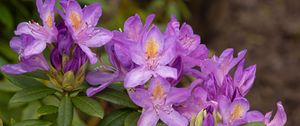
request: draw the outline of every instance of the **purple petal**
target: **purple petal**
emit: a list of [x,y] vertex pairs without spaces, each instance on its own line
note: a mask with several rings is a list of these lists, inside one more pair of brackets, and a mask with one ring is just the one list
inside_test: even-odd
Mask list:
[[80,41],[82,41],[78,43],[88,46],[86,47],[100,47],[105,44],[109,42],[112,38],[113,37],[113,33],[110,31],[103,28],[98,28],[93,31],[93,32],[88,35],[89,36],[87,40],[84,36],[84,38],[79,40]]
[[97,63],[97,58],[96,54],[91,51],[87,46],[83,45],[80,45],[79,43],[79,45],[83,52],[85,52],[85,53],[88,57],[90,61],[91,64],[93,64]]
[[31,42],[30,45],[29,45],[25,48],[23,53],[22,56],[26,57],[30,57],[30,56],[42,53],[46,47],[46,43],[43,41],[37,40],[35,40]]
[[57,48],[54,48],[51,52],[50,56],[50,60],[53,67],[54,65],[54,68],[58,69],[56,70],[61,70],[62,66],[62,57],[59,52]]
[[20,53],[21,51],[24,47],[23,48],[23,44],[20,37],[13,37],[10,41],[10,46],[15,52]]
[[171,36],[177,36],[179,34],[180,30],[179,27],[180,29],[180,24],[177,20],[176,17],[172,16],[174,17],[171,17],[171,19],[167,25],[166,29],[165,34]]
[[175,57],[176,59],[176,52],[175,52],[176,50],[174,40],[175,42],[175,37],[167,37],[165,40],[164,46],[164,50],[165,50],[159,59],[159,61],[158,61],[160,65],[164,65],[169,64]]
[[134,15],[136,16],[132,16],[127,19],[124,24],[124,32],[130,40],[136,41],[136,42],[140,41],[141,34],[143,27],[142,21],[141,20],[138,14]]
[[214,119],[213,115],[209,113],[205,118],[203,122],[203,126],[214,126]]
[[78,2],[73,0],[68,0],[70,1],[62,1],[60,2],[62,6],[65,11],[65,23],[72,32],[76,32],[81,30],[83,27],[83,22],[84,24],[83,20],[82,22],[83,16],[82,10]]
[[42,70],[48,70],[49,68],[48,64],[43,55],[35,55],[37,56],[33,56],[27,59],[23,58],[21,62],[18,64],[8,64],[0,67],[0,70],[10,74],[21,74],[34,71],[39,69]]
[[163,78],[159,76],[151,80],[150,85],[149,83],[148,91],[150,91],[151,92],[153,96],[159,96],[160,98],[163,97],[168,94],[171,88],[171,86],[169,82]]
[[149,29],[148,28],[151,24],[154,18],[155,18],[155,14],[151,14],[149,15],[148,15],[145,22],[144,29],[145,31]]
[[146,108],[148,109],[144,109],[144,111],[143,111],[141,116],[140,117],[138,121],[138,126],[156,126],[156,122],[157,123],[159,119],[158,115],[157,115],[155,110],[152,108]]
[[[151,57],[155,55],[156,56],[161,53],[164,47],[164,40],[163,35],[160,30],[159,30],[157,26],[153,25],[151,29],[148,31],[143,39],[143,44],[142,42],[144,52],[145,52]],[[156,54],[153,54],[154,53]]]
[[132,90],[135,90],[133,91],[129,90],[128,93],[132,101],[139,106],[145,108],[152,106],[152,105],[149,92],[146,90],[142,88],[136,88]]
[[179,103],[183,102],[188,99],[191,94],[191,90],[188,88],[178,88],[172,87],[170,91],[167,96],[166,103],[167,104],[172,104]]
[[132,47],[130,51],[130,55],[133,62],[139,65],[141,65],[145,64],[146,60],[145,59],[143,50],[138,46],[134,46],[136,47]]
[[100,5],[98,3],[94,3],[89,5],[85,7],[84,7],[82,11],[83,11],[83,19],[87,24],[92,26],[96,26],[98,21],[102,14],[102,10]]
[[247,112],[246,117],[248,123],[253,122],[263,122],[265,118],[263,114],[261,112],[257,111],[249,111],[251,112]]
[[130,88],[135,87],[139,85],[142,85],[148,81],[152,76],[152,75],[151,71],[146,70],[144,67],[139,67],[137,68],[136,68],[132,70],[128,73],[127,74],[125,77],[124,81],[124,85],[126,88]]
[[188,124],[188,120],[183,116],[176,111],[175,110],[167,111],[160,110],[158,113],[159,113],[159,116],[161,120],[169,126],[187,126]]
[[96,85],[103,84],[105,83],[114,81],[114,80],[118,75],[119,74],[105,72],[99,71],[91,71],[93,72],[89,72],[86,76],[86,78],[85,78],[87,82],[91,85]]
[[100,92],[110,85],[111,84],[113,84],[109,82],[107,83],[102,84],[97,87],[89,87],[86,91],[87,96],[91,97],[92,96]]
[[165,66],[158,66],[156,70],[155,69],[156,74],[164,78],[170,78],[177,79],[178,75],[177,77],[177,69],[171,67]]
[[44,26],[48,26],[46,27],[53,29],[51,28],[55,28],[54,15],[55,0],[45,0],[43,3],[43,0],[37,0],[36,3],[40,16],[40,17],[43,21]]
[[287,116],[285,112],[284,108],[281,102],[278,102],[277,105],[277,111],[272,121],[271,121],[266,125],[269,126],[284,126],[287,120]]

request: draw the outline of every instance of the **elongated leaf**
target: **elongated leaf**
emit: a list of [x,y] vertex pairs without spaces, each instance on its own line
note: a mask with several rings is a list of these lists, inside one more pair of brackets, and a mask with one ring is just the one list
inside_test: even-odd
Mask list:
[[139,118],[141,114],[138,112],[133,112],[131,113],[126,117],[124,122],[124,126],[137,126],[137,123]]
[[73,116],[73,106],[71,100],[71,98],[67,95],[65,95],[61,101],[59,105],[58,114],[57,121],[57,125],[60,126],[70,126],[72,122]]
[[251,123],[249,123],[241,126],[267,126],[261,122],[253,122]]
[[41,107],[41,103],[37,101],[36,101],[29,103],[25,109],[23,111],[22,116],[22,120],[36,119],[40,118],[39,117],[37,113],[38,108]]
[[23,120],[25,121],[18,122],[13,125],[14,126],[49,126],[53,123],[47,121],[39,120]]
[[77,108],[81,111],[89,115],[101,118],[103,118],[104,115],[104,111],[101,105],[95,100],[91,98],[84,96],[77,96],[79,97],[74,97],[73,96],[72,101],[76,108]]
[[124,124],[125,118],[134,110],[128,109],[118,109],[120,110],[116,110],[112,112],[103,118],[104,119],[100,122],[99,126],[124,126]]
[[52,114],[56,113],[58,110],[59,109],[55,106],[51,105],[46,105],[41,107],[40,107],[37,112],[39,116],[45,115]]
[[121,91],[120,91],[110,88],[108,88],[104,90],[103,91],[96,95],[96,97],[109,102],[120,105],[132,108],[138,108],[130,99],[126,93],[127,92]]
[[0,82],[0,91],[11,92],[16,92],[21,90],[22,89],[18,87],[13,84],[6,79],[2,80]]
[[46,73],[45,71],[37,70],[38,71],[30,72],[23,75],[27,76],[32,77],[39,79],[45,80],[49,80],[49,78]]
[[45,87],[34,87],[36,88],[31,88],[23,89],[23,90],[18,92],[11,98],[10,103],[19,103],[28,102],[40,99],[56,92],[55,90]]
[[31,77],[23,75],[18,75],[4,74],[8,80],[14,84],[15,85],[21,88],[25,88],[38,87],[43,87],[44,85],[43,83]]

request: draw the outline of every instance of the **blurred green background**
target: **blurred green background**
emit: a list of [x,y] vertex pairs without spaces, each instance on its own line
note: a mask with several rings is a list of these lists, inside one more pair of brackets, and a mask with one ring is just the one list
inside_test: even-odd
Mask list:
[[[162,28],[164,28],[171,15],[175,15],[181,22],[186,22],[192,25],[194,32],[200,35],[203,43],[218,54],[226,48],[231,47],[238,51],[246,48],[248,51],[247,59],[248,65],[257,64],[257,78],[253,88],[248,95],[252,109],[257,109],[263,112],[272,110],[276,111],[276,101],[281,100],[285,106],[288,116],[288,121],[287,125],[292,126],[300,125],[300,71],[300,0],[198,0],[79,0],[83,6],[97,1],[102,4],[103,12],[99,25],[110,29],[116,29],[123,28],[123,22],[130,16],[136,13],[140,14],[143,19],[150,13],[156,14],[155,23]],[[18,23],[31,20],[40,21],[39,19],[34,0],[0,0],[0,65],[17,62],[17,56],[9,47],[9,42]],[[4,121],[10,121],[12,116],[16,119],[29,118],[27,115],[32,115],[27,109],[33,106],[12,106],[8,107],[8,102],[13,93],[19,89],[12,85],[1,75],[0,90],[0,117]],[[92,125],[93,119],[85,119],[89,121]],[[34,106],[38,106],[38,102]]]

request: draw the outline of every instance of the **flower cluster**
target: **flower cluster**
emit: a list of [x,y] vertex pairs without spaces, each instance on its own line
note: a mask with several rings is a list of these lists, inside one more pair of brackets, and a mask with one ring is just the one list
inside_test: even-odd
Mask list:
[[[210,51],[204,44],[200,44],[200,36],[194,33],[191,26],[185,23],[181,24],[173,16],[163,32],[152,22],[155,16],[153,14],[148,16],[144,24],[137,14],[128,18],[125,22],[123,30],[110,31],[96,26],[101,14],[101,8],[99,4],[91,4],[83,8],[74,0],[60,0],[61,10],[55,8],[55,0],[37,0],[37,5],[43,25],[33,22],[24,22],[19,24],[15,33],[16,36],[12,38],[10,45],[19,55],[20,63],[16,64],[11,64],[0,67],[1,71],[12,74],[21,74],[38,70],[48,71],[51,82],[56,86],[66,91],[71,91],[82,83],[85,79],[91,86],[86,91],[87,96],[93,96],[115,82],[123,82],[129,96],[134,103],[143,108],[143,110],[138,122],[138,126],[155,126],[159,120],[170,126],[185,126],[190,125],[217,126],[234,126],[241,125],[253,122],[261,122],[268,126],[283,126],[286,122],[287,118],[281,102],[277,102],[277,112],[271,120],[272,111],[264,115],[258,111],[250,111],[250,106],[248,101],[245,97],[252,86],[255,78],[256,66],[254,65],[244,68],[246,50],[239,52],[236,58],[234,52],[231,48],[225,50],[220,56],[214,55],[210,56]],[[101,61],[91,48],[98,48],[104,45],[111,65],[106,65],[101,62],[99,68],[85,74],[88,64],[94,64]],[[50,59],[49,64],[42,53],[47,46],[51,50]],[[56,24],[54,19],[56,11],[59,14],[62,21]],[[233,68],[236,72],[231,72]]]

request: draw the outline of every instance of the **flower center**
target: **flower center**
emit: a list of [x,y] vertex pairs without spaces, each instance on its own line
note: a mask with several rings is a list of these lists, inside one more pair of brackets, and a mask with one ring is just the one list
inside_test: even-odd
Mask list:
[[236,104],[238,105],[235,105],[233,111],[231,112],[229,120],[232,122],[233,121],[242,117],[243,109],[241,105],[240,104]]
[[154,99],[161,99],[164,95],[164,90],[162,86],[158,83],[157,83],[153,89],[152,91],[152,95]]
[[73,28],[77,30],[79,27],[81,23],[80,15],[76,12],[72,11],[71,12],[71,13],[69,17],[71,21],[72,25]]
[[146,53],[147,59],[155,58],[158,54],[158,46],[157,42],[153,39],[150,39],[146,45]]
[[53,24],[52,21],[52,17],[50,13],[50,11],[47,16],[46,22],[48,26],[48,27],[52,28]]

